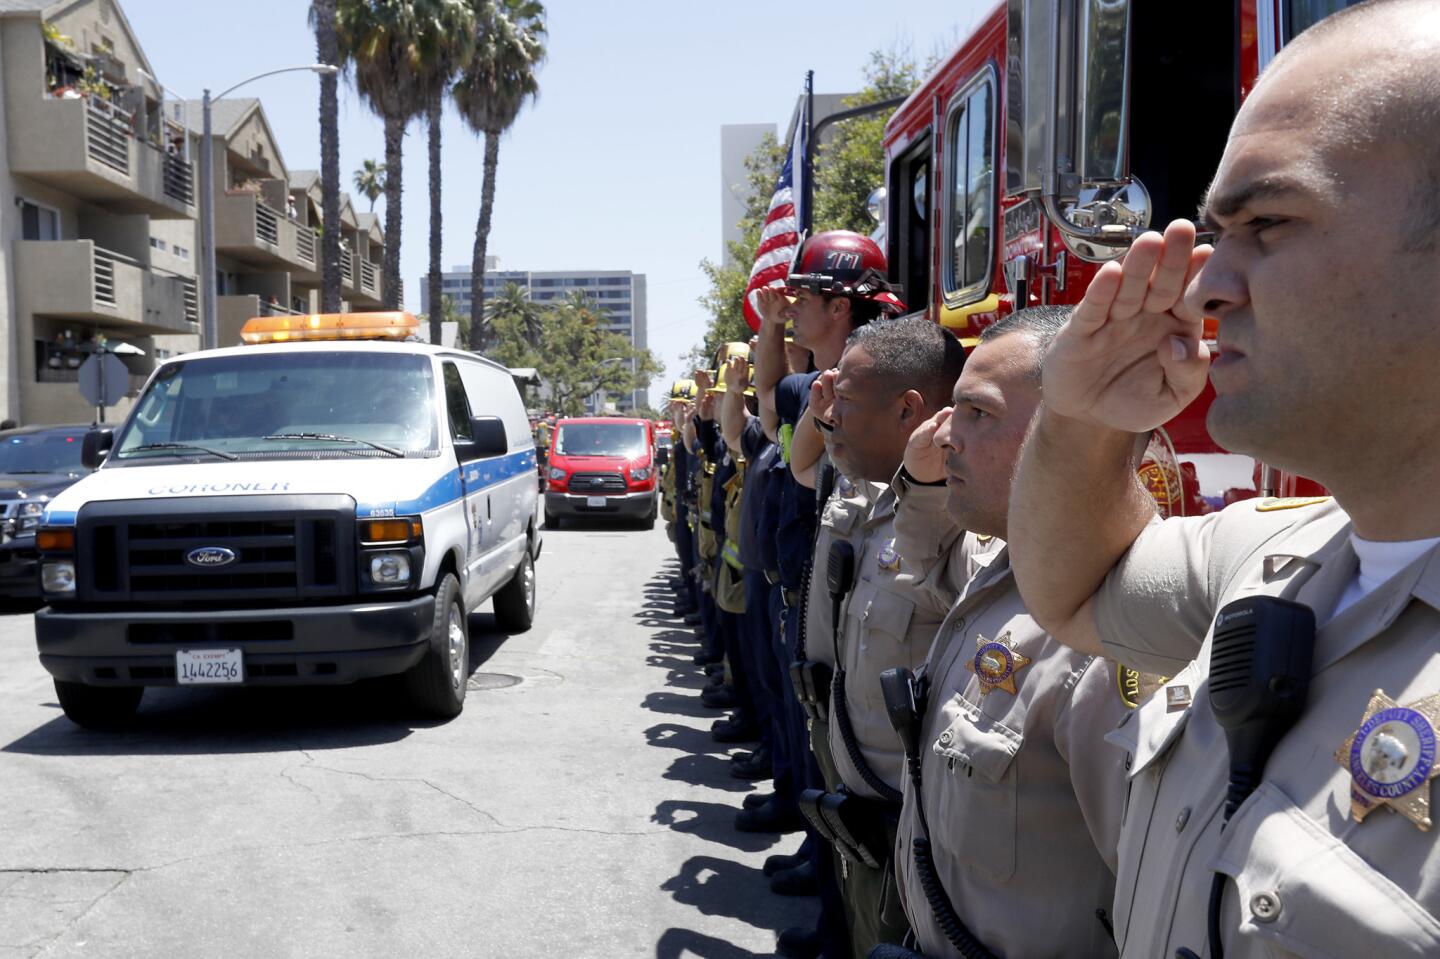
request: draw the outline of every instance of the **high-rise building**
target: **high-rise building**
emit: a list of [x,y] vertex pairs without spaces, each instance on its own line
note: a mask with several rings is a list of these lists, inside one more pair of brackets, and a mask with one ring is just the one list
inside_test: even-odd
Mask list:
[[[487,302],[512,283],[526,290],[528,300],[541,303],[561,300],[578,291],[586,294],[608,317],[607,329],[625,336],[637,350],[647,348],[646,275],[621,270],[539,271],[501,270],[498,257],[488,257],[484,288]],[[449,298],[455,311],[463,316],[469,316],[472,300],[471,293],[472,273],[466,266],[457,266],[441,275],[442,295]],[[616,397],[614,401],[617,410],[627,410],[646,405],[647,391],[639,388],[632,393]],[[428,276],[421,275],[420,281],[422,312],[430,313]],[[586,406],[593,412],[605,405],[606,397],[592,397]]]

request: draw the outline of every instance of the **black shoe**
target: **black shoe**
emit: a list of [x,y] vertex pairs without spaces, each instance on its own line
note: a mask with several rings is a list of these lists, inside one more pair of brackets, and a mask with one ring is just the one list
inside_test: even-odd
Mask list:
[[711,663],[704,666],[704,672],[708,677],[723,676],[725,671],[723,663]]
[[797,811],[785,811],[773,802],[753,809],[742,809],[736,814],[735,827],[738,831],[757,833],[785,833],[802,831],[805,822]]
[[702,666],[706,666],[723,663],[723,656],[701,652],[694,655],[692,661],[697,665]]
[[757,724],[748,721],[732,719],[721,719],[712,724],[711,731],[712,738],[719,743],[734,743],[757,742],[760,738],[760,731]]
[[773,767],[769,751],[762,748],[746,758],[733,760],[730,769],[730,776],[740,779],[753,781],[773,778]]
[[808,860],[790,869],[777,871],[770,878],[770,889],[778,895],[796,897],[814,895],[818,893],[818,884],[813,863]]
[[792,927],[781,931],[777,936],[776,955],[788,959],[816,959],[822,952],[822,940],[818,930],[804,927]]
[[[723,665],[718,665],[707,668],[707,687],[716,687],[723,686],[725,682],[725,673]],[[713,668],[714,672],[708,672]]]
[[761,793],[756,792],[745,796],[743,802],[743,808],[748,809],[752,809],[770,802],[775,798],[775,792]]
[[704,705],[711,708],[724,709],[735,708],[739,703],[739,698],[733,687],[721,685],[708,687],[702,690],[700,699]]
[[765,860],[762,871],[767,878],[781,871],[791,869],[808,861],[809,857],[802,852],[771,855]]
[[698,611],[694,611],[683,616],[684,625],[697,626],[702,624],[702,619],[700,614]]

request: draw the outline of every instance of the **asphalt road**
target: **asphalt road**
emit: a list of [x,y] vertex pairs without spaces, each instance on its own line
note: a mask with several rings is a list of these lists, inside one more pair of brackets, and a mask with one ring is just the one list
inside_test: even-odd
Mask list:
[[[551,530],[539,566],[539,608],[536,628],[513,637],[497,633],[488,610],[472,620],[472,686],[463,716],[444,724],[416,723],[394,706],[382,685],[317,689],[150,690],[135,730],[110,734],[84,732],[65,719],[35,655],[31,616],[23,611],[0,617],[0,959],[82,956],[202,957],[694,957],[732,959],[772,953],[775,929],[812,919],[816,901],[770,895],[759,867],[769,852],[793,852],[799,838],[736,834],[730,823],[750,785],[728,777],[727,750],[707,736],[714,713],[698,704],[704,677],[690,662],[696,640],[668,612],[673,553],[662,531]],[[517,685],[479,690],[493,676]]]

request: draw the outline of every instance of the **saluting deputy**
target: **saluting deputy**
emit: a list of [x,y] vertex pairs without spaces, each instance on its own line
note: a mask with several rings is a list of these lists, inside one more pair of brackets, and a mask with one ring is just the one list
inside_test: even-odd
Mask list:
[[902,557],[934,548],[935,507],[916,495],[942,479],[948,491],[946,510],[967,534],[953,555],[951,576],[963,566],[966,583],[935,636],[919,680],[923,717],[918,725],[919,785],[908,776],[895,854],[903,904],[925,956],[963,955],[971,943],[1004,957],[1110,957],[1116,952],[1107,927],[1113,887],[1113,864],[1125,787],[1122,759],[1102,739],[1129,710],[1110,663],[1060,646],[1031,618],[1017,590],[1004,543],[1011,478],[1025,432],[1040,399],[1040,366],[1047,344],[1069,313],[1065,308],[1039,307],[1012,314],[984,331],[954,388],[953,409],[941,412],[913,437],[904,457],[908,480],[896,525]]
[[[1431,0],[1392,0],[1343,10],[1306,31],[1272,62],[1238,114],[1204,209],[1217,244],[1195,250],[1193,226],[1182,221],[1136,242],[1123,264],[1104,267],[1045,359],[1043,412],[1037,419],[1018,473],[1010,524],[1017,579],[1034,615],[1069,644],[1174,677],[1110,737],[1130,770],[1115,906],[1116,935],[1124,957],[1440,956],[1440,854],[1433,814],[1440,699],[1440,379],[1440,7]],[[1166,421],[1198,395],[1208,377],[1217,392],[1207,423],[1218,443],[1326,485],[1334,501],[1245,501],[1206,517],[1159,520],[1129,467],[1133,435]],[[1240,775],[1229,803],[1232,761],[1254,763],[1249,744],[1222,728],[1255,718],[1248,706],[1296,698],[1309,686],[1258,775]],[[1217,317],[1219,356],[1211,367],[1201,317]],[[1256,673],[1256,662],[1272,653],[1299,664]],[[1225,697],[1236,688],[1252,690],[1247,702]],[[1212,649],[1231,657],[1212,669]]]
[[[964,350],[954,336],[933,322],[917,317],[870,323],[851,334],[837,369],[823,373],[810,406],[818,429],[827,433],[826,449],[842,478],[816,543],[805,644],[811,658],[833,670],[827,709],[811,730],[814,749],[843,808],[833,811],[848,828],[848,835],[839,837],[843,867],[841,881],[854,956],[865,956],[876,942],[899,943],[909,928],[896,894],[892,857],[905,764],[880,693],[879,673],[896,666],[914,667],[922,661],[949,602],[916,585],[959,535],[959,529],[940,514],[925,554],[911,554],[902,565],[895,534],[895,493],[891,482],[906,483],[900,468],[909,436],[946,402],[964,361]],[[847,539],[853,550],[853,569],[836,634],[827,572],[829,542]],[[832,537],[825,534],[843,503],[848,528],[834,527]],[[863,495],[844,498],[848,486]],[[867,848],[846,847],[852,839]]]

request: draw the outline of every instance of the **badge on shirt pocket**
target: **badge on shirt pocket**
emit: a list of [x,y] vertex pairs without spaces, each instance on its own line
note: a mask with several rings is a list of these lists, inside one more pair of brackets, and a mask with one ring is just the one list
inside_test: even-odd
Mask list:
[[1432,695],[1405,706],[1400,705],[1381,690],[1376,690],[1368,702],[1359,727],[1334,754],[1337,762],[1351,773],[1351,814],[1358,823],[1380,806],[1387,806],[1403,815],[1423,831],[1430,830],[1430,782],[1440,771],[1437,761],[1437,728],[1440,724],[1440,694]]
[[895,538],[890,538],[878,551],[876,556],[878,568],[883,571],[894,572],[900,570],[900,556],[895,547]]

